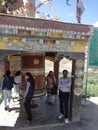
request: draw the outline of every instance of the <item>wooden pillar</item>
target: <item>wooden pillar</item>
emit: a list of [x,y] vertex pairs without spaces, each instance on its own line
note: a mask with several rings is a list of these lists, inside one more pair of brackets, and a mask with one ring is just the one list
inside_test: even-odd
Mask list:
[[81,102],[82,90],[83,82],[84,68],[84,60],[83,58],[81,59],[77,59],[72,61],[72,82],[71,89],[70,104],[70,120],[72,120],[74,122],[81,120],[80,119]]
[[5,72],[9,70],[10,70],[10,62],[7,60],[5,60],[4,63],[4,70]]
[[54,74],[56,78],[57,84],[58,87],[58,85],[59,73],[59,61],[55,61],[57,62],[54,62]]
[[14,76],[16,72],[20,70],[21,72],[21,56],[9,56],[10,68],[12,75]]
[[74,89],[74,81],[75,77],[74,79],[75,73],[76,60],[72,60],[72,75],[71,73],[72,77],[72,80],[71,89],[70,102],[70,108],[69,119],[72,120],[72,111],[73,107],[72,109],[73,105],[73,101]]

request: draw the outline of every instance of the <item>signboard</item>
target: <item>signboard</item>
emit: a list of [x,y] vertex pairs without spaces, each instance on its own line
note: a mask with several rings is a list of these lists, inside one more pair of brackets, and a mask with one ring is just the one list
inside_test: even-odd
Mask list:
[[98,67],[98,28],[94,28],[94,32],[89,44],[89,54],[88,67]]

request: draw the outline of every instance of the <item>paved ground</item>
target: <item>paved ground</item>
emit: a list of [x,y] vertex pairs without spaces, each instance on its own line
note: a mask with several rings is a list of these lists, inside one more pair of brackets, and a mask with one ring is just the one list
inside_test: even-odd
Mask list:
[[40,106],[36,109],[33,109],[32,112],[33,117],[33,121],[30,123],[26,121],[26,114],[22,103],[17,102],[19,101],[14,102],[12,101],[10,106],[11,110],[10,112],[4,110],[4,106],[3,102],[1,103],[0,108],[0,130],[12,130],[10,129],[16,130],[14,129],[27,130],[63,130],[98,130],[98,98],[93,98],[89,100],[87,100],[86,105],[83,100],[81,107],[81,114],[80,116],[81,118],[79,122],[67,124],[64,123],[64,120],[58,120],[59,111],[58,104],[58,98],[56,98],[56,101],[54,105],[50,105],[46,103],[46,101],[45,97],[41,97],[40,99],[36,99],[36,103]]

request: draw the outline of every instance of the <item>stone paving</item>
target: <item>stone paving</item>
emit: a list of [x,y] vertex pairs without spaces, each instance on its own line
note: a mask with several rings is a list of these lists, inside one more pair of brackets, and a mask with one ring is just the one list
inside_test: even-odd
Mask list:
[[86,105],[84,101],[82,102],[81,109],[81,113],[80,117],[81,117],[79,122],[72,122],[69,124],[65,124],[63,118],[62,120],[58,120],[59,110],[58,102],[58,98],[56,98],[56,101],[54,105],[48,104],[46,102],[46,98],[45,96],[35,100],[35,103],[37,103],[39,107],[35,109],[32,109],[33,121],[30,123],[26,121],[26,115],[23,104],[22,102],[14,101],[16,102],[11,101],[10,108],[10,112],[4,110],[4,106],[3,102],[1,103],[0,108],[0,130],[12,130],[10,129],[16,130],[14,129],[27,130],[63,130],[98,130],[98,98],[92,98],[91,100],[87,100]]

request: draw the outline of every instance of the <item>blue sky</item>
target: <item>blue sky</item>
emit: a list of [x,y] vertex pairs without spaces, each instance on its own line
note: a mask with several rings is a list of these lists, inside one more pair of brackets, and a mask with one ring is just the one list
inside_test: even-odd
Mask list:
[[[68,2],[72,5],[70,6],[66,5],[66,0],[52,0],[52,7],[49,6],[49,4],[45,4],[41,6],[38,10],[38,11],[42,12],[47,13],[52,16],[54,17],[56,15],[61,19],[59,20],[66,22],[77,23],[76,16],[76,0],[68,0],[71,2]],[[98,9],[98,0],[83,0],[83,1],[85,4],[86,8],[82,15],[81,23],[84,24],[96,24],[94,23],[98,24],[98,13],[97,15]],[[40,0],[36,0],[36,1],[37,6],[40,2]]]

